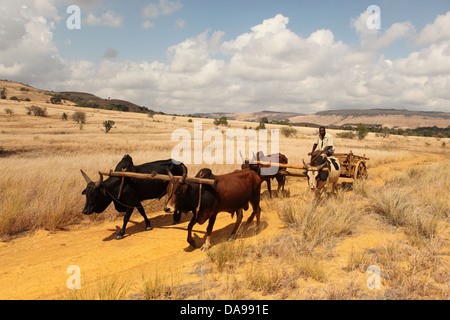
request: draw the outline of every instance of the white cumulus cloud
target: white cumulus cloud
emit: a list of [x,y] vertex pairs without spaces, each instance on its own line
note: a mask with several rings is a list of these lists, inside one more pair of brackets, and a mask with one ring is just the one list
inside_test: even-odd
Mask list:
[[[352,20],[353,29],[360,37],[359,45],[355,46],[337,40],[332,30],[319,28],[304,38],[289,28],[289,17],[279,14],[226,41],[224,32],[208,30],[167,48],[167,62],[103,59],[96,63],[85,60],[66,60],[61,57],[53,40],[53,23],[58,17],[52,5],[45,11],[33,1],[22,1],[20,5],[12,0],[4,0],[11,6],[0,6],[0,77],[20,81],[51,90],[76,90],[128,100],[160,111],[182,113],[218,111],[227,112],[261,111],[266,109],[311,113],[330,108],[402,108],[422,110],[449,110],[450,96],[450,43],[446,27],[450,13],[438,16],[436,20],[417,32],[411,22],[399,22],[380,30],[368,30],[365,24],[365,12]],[[416,45],[407,56],[391,60],[384,58],[383,50],[396,42],[407,40]],[[145,12],[147,19],[177,8],[176,2],[162,0]],[[110,25],[114,19],[101,15],[99,25]],[[105,53],[105,57],[116,57],[116,51],[112,48]],[[435,37],[427,36],[431,29],[436,31]]]
[[88,26],[106,26],[116,28],[122,27],[124,18],[120,15],[111,10],[109,10],[99,15],[101,16],[97,16],[93,13],[89,13],[87,17],[84,21]]

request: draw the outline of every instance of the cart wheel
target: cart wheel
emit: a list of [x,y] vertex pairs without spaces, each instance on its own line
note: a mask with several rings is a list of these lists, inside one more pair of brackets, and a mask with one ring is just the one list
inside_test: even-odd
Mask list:
[[366,179],[368,175],[366,166],[364,161],[362,160],[360,160],[355,167],[354,177],[355,181],[357,179]]

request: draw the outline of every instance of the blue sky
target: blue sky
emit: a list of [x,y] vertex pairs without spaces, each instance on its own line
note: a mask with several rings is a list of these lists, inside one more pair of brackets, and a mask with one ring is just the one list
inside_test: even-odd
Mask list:
[[[358,1],[262,0],[229,1],[203,0],[111,0],[2,0],[0,4],[0,77],[27,83],[36,87],[58,91],[74,90],[85,91],[104,97],[122,98],[161,111],[172,113],[211,112],[238,112],[268,110],[312,113],[328,109],[355,108],[404,108],[412,110],[450,111],[450,0],[417,1],[411,0]],[[68,18],[67,7],[76,4],[81,9],[81,30],[69,30],[65,24]],[[377,5],[381,11],[381,29],[369,30],[365,23],[371,16],[366,12],[369,5]]]
[[[147,29],[142,28],[142,24],[146,19],[142,17],[142,9],[150,3],[158,4],[158,1],[120,0],[100,1],[98,6],[87,6],[80,4],[82,20],[90,13],[111,10],[123,17],[122,27],[89,26],[83,20],[81,30],[67,30],[65,19],[61,20],[54,32],[55,40],[61,53],[67,57],[88,59],[93,61],[101,59],[106,49],[112,47],[118,51],[117,59],[126,60],[166,60],[166,49],[188,38],[193,37],[207,30],[225,32],[224,40],[230,40],[241,34],[249,31],[251,27],[260,23],[265,19],[271,18],[280,13],[289,18],[289,29],[301,36],[306,37],[318,29],[331,29],[336,39],[352,45],[358,45],[358,35],[351,26],[351,19],[356,17],[369,6],[374,4],[380,7],[382,16],[381,31],[387,28],[396,22],[410,21],[417,29],[421,29],[436,18],[436,16],[450,10],[450,1],[444,0],[421,1],[405,0],[369,1],[341,0],[304,1],[298,0],[229,0],[225,1],[209,0],[190,0],[178,1],[182,7],[170,14],[163,14],[151,20],[155,25]],[[406,42],[384,50],[388,58],[396,58],[410,52]],[[57,8],[63,13],[68,5],[62,1]],[[177,21],[184,21],[183,27],[177,25]],[[65,45],[66,39],[71,39],[71,45]]]

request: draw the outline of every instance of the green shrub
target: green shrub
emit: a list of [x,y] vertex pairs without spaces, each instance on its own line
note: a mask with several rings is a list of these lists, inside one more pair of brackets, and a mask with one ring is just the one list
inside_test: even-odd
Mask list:
[[282,127],[280,131],[283,136],[286,137],[296,137],[297,135],[297,130],[295,128],[289,127]]
[[361,123],[359,123],[356,129],[358,137],[360,140],[364,139],[367,135],[369,131],[368,127],[365,124]]
[[45,117],[47,116],[47,109],[36,106],[32,105],[34,106],[28,107],[26,107],[27,111],[27,115],[32,115],[36,116]]
[[104,121],[102,125],[103,125],[105,132],[106,133],[108,133],[113,127],[115,123],[115,122],[111,120],[107,120],[105,121]]
[[223,116],[218,119],[214,119],[214,125],[222,125],[226,126],[228,125],[227,118],[228,117]]

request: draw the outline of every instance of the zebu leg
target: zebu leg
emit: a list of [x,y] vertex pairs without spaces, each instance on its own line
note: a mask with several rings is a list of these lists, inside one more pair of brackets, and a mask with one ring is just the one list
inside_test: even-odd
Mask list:
[[213,227],[216,219],[216,215],[214,215],[209,218],[209,223],[208,223],[206,239],[204,244],[201,248],[202,251],[207,251],[211,246],[210,240]]
[[240,225],[243,218],[243,209],[239,209],[237,212],[236,219],[236,223],[234,228],[230,236],[229,241],[231,241],[235,239],[236,233],[239,228]]
[[123,226],[116,237],[116,240],[118,240],[122,239],[125,232],[126,226],[130,218],[133,211],[133,208],[127,208],[124,218],[123,222]]
[[139,202],[139,206],[137,207],[139,212],[142,216],[144,218],[146,225],[146,229],[144,230],[148,231],[154,229],[151,226],[150,220],[147,217],[145,211],[140,203]]
[[187,242],[194,248],[196,248],[196,244],[192,237],[192,229],[193,227],[196,223],[196,213],[194,210],[194,214],[188,226],[188,233]]
[[260,220],[260,215],[261,211],[260,204],[260,185],[255,191],[255,193],[252,200],[250,201],[253,209],[253,211],[251,215],[247,221],[246,224],[248,224],[253,221],[253,220],[256,215],[257,221],[257,226],[259,226]]

